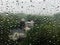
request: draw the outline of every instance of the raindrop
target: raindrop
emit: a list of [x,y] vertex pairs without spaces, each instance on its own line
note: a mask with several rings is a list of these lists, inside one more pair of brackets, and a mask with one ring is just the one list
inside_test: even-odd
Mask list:
[[20,7],[23,8],[23,6]]
[[51,36],[54,38],[55,38],[55,36]]
[[5,14],[8,15],[8,13]]
[[10,6],[6,5],[7,8]]
[[45,1],[47,0],[42,0]]
[[18,2],[18,0],[15,1]]
[[14,2],[15,1],[11,2],[14,3]]
[[59,41],[60,41],[60,40],[56,40]]
[[57,6],[58,9],[60,6]]
[[32,4],[31,7],[34,7]]
[[9,21],[9,19],[6,20]]
[[32,2],[32,0],[29,1]]
[[3,5],[3,4],[4,3],[0,4]]
[[49,42],[51,43],[51,39]]
[[23,1],[22,2],[23,4]]
[[54,43],[53,43],[54,45],[56,44]]
[[45,10],[45,8],[42,9]]

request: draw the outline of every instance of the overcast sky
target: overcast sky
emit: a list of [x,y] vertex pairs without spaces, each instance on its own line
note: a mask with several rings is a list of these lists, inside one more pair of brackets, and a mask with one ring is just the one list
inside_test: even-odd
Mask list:
[[28,13],[32,14],[30,13],[35,14],[53,14],[59,12],[60,12],[60,0],[0,0],[0,12],[10,12],[8,11],[16,13],[21,13],[21,12],[23,13],[27,13],[30,14]]

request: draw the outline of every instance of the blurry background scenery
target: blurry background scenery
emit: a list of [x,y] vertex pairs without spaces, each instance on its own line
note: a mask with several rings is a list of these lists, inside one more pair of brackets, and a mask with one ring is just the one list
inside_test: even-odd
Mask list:
[[0,0],[0,45],[60,45],[60,0]]

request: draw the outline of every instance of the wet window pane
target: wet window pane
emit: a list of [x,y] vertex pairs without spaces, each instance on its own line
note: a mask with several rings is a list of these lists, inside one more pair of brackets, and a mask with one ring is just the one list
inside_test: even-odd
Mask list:
[[0,45],[60,45],[60,0],[0,0]]

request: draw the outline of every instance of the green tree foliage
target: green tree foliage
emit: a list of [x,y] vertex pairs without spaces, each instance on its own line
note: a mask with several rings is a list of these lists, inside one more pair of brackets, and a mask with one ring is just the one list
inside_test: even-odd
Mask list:
[[52,19],[52,17],[42,16],[40,17],[37,19],[36,18],[36,23],[34,27],[27,33],[27,37],[25,41],[27,41],[23,43],[26,43],[23,45],[31,45],[29,44],[34,45],[59,45],[59,43],[57,34],[56,30],[57,32],[56,28],[56,24],[55,24],[53,19],[55,18]]
[[[5,14],[1,14],[0,17],[0,45],[8,45],[6,44],[11,45],[60,45],[60,23],[59,25],[60,21],[60,16],[59,18],[60,14],[56,14],[53,16],[41,16],[27,15],[25,14],[27,16],[21,16],[24,15],[24,14],[11,14],[13,13],[7,15]],[[19,42],[17,41],[13,41],[9,39],[8,35],[10,34],[10,30],[12,30],[18,27],[19,26],[19,22],[21,18],[25,18],[27,20],[34,20],[35,23],[33,28],[25,34],[27,34],[27,36],[24,41]],[[4,17],[4,15],[5,15],[5,16]]]

